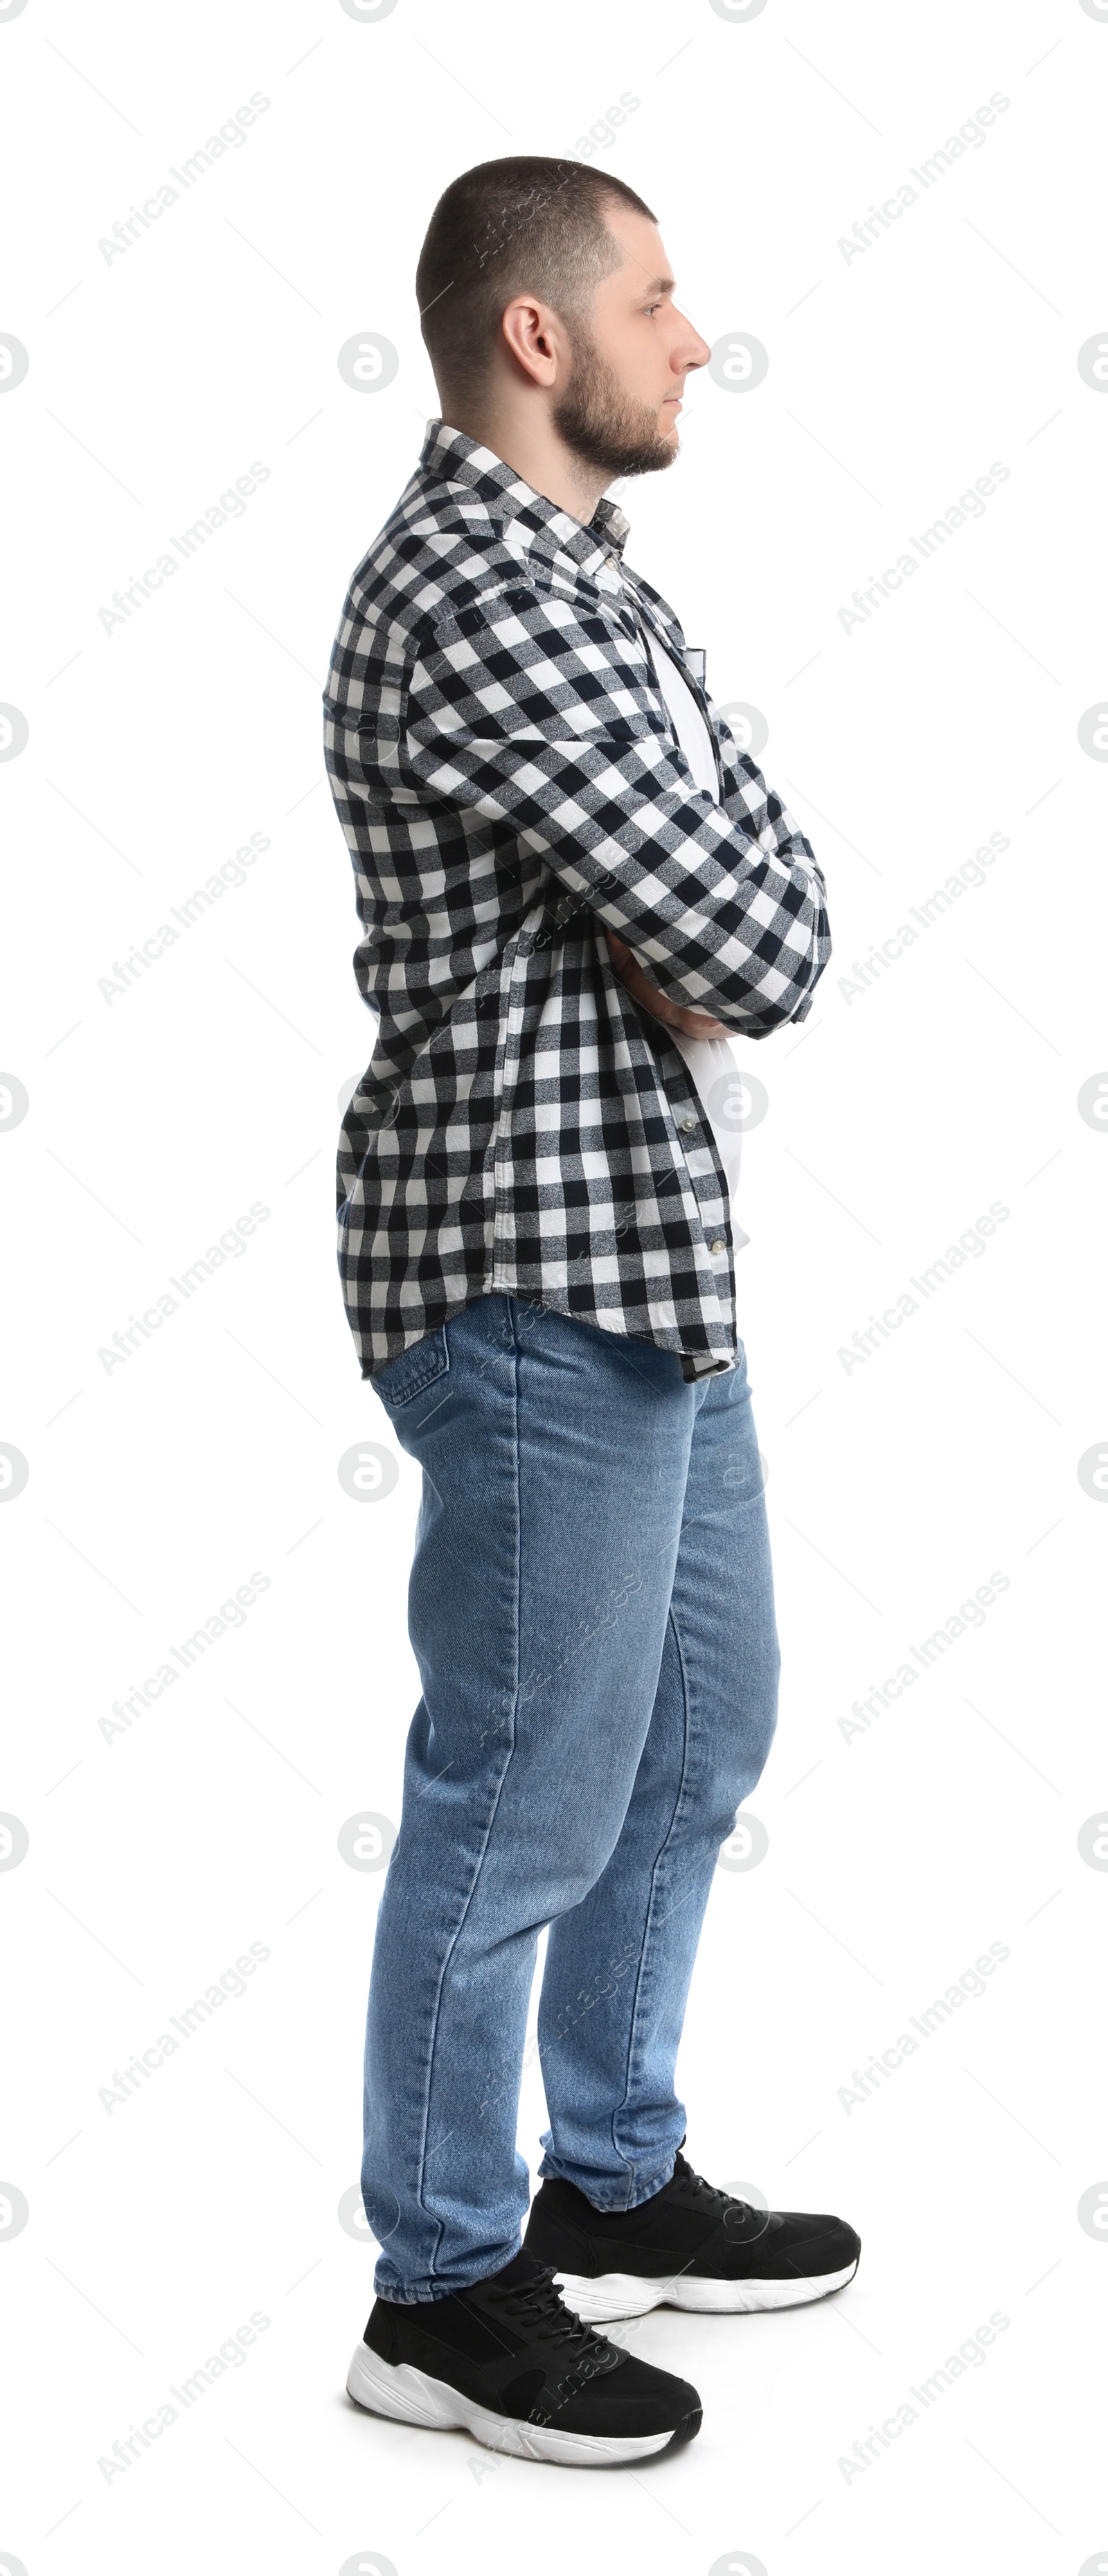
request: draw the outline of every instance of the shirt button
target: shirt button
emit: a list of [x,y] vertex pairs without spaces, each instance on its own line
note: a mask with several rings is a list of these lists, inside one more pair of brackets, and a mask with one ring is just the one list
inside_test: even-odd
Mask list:
[[710,1246],[710,1251],[713,1256],[719,1256],[725,1254],[727,1247],[725,1241],[718,1237]]
[[698,1122],[695,1117],[689,1115],[681,1119],[681,1126],[682,1132],[688,1133],[694,1131],[698,1124]]

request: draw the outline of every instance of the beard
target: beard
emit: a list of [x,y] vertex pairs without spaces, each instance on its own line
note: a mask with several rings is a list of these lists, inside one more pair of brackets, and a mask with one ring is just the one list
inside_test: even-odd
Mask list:
[[678,447],[664,439],[657,428],[657,411],[626,393],[586,329],[572,325],[573,373],[569,384],[552,411],[553,424],[567,446],[580,460],[613,476],[633,476],[666,469],[673,463]]

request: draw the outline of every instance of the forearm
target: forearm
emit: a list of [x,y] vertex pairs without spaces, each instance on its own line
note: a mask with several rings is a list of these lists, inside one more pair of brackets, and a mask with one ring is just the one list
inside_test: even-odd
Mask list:
[[451,816],[465,834],[521,865],[539,860],[575,909],[586,906],[601,929],[627,944],[644,975],[670,1004],[758,1036],[803,1014],[830,950],[823,881],[809,844],[749,759],[725,758],[722,802],[697,787],[675,739],[652,722],[620,637],[599,638],[562,619],[558,603],[505,593],[423,631],[413,658],[362,676],[344,671],[341,703],[328,703],[328,755],[336,801],[389,816],[388,833],[410,834],[414,853]]
[[445,796],[491,826],[510,827],[567,890],[594,913],[599,927],[625,941],[652,982],[675,1004],[761,1034],[800,1015],[830,952],[823,879],[809,846],[759,779],[740,801],[747,811],[736,815],[699,792],[662,749],[598,746],[471,737],[432,746],[408,737],[414,802]]

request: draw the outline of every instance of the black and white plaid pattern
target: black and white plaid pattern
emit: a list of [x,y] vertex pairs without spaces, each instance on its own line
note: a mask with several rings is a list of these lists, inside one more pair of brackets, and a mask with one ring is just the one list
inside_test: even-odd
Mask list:
[[[687,1375],[734,1361],[736,1336],[730,1214],[718,1153],[680,1054],[637,1009],[612,969],[603,928],[620,933],[662,991],[753,1039],[806,1016],[829,951],[823,880],[807,840],[712,710],[690,667],[678,621],[654,589],[620,565],[627,521],[604,499],[588,528],[537,494],[486,448],[434,421],[413,479],[351,580],[325,696],[325,742],[332,791],[353,859],[363,933],[354,971],[380,1026],[372,1059],[345,1116],[338,1158],[340,1266],[351,1327],[365,1377],[480,1294],[505,1291],[685,1356]],[[677,657],[716,737],[720,803],[696,790],[648,661],[643,625]]]

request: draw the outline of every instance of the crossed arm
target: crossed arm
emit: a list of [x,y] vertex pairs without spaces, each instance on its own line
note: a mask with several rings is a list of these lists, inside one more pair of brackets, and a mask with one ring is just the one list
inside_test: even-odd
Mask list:
[[561,601],[514,586],[425,624],[395,669],[366,653],[355,621],[336,658],[328,712],[328,758],[340,813],[367,794],[400,822],[406,808],[459,815],[514,833],[523,851],[545,863],[565,894],[584,899],[606,936],[615,970],[636,1002],[656,1019],[697,1038],[730,1028],[756,1038],[807,1015],[830,949],[823,880],[809,843],[751,761],[722,740],[724,794],[719,802],[697,788],[678,743],[644,722],[639,708],[641,667],[621,638]]

